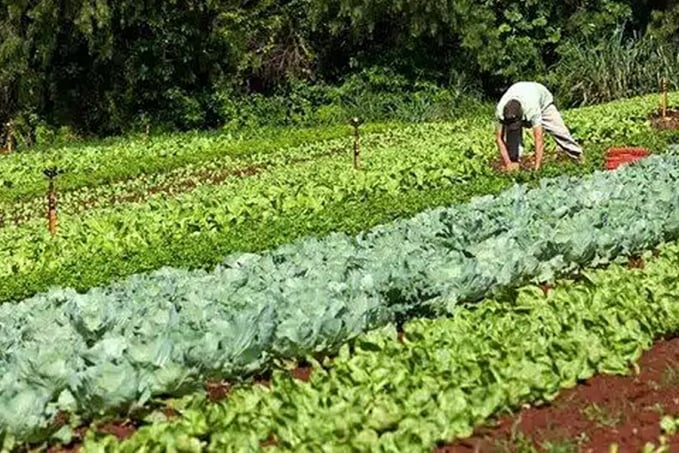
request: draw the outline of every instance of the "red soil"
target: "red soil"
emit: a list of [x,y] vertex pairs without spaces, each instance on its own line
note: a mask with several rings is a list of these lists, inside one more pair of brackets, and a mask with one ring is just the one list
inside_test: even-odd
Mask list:
[[650,116],[650,120],[653,127],[663,130],[675,130],[679,129],[679,110],[668,110],[665,118],[662,117],[662,113],[659,111],[655,113]]
[[300,366],[294,369],[290,372],[293,378],[299,380],[303,382],[309,382],[313,371],[312,367],[308,365]]
[[114,421],[107,424],[98,428],[98,432],[104,434],[108,434],[113,435],[120,441],[124,440],[132,436],[136,432],[137,428],[135,423],[129,420],[123,420],[121,421]]
[[[658,445],[661,433],[660,422],[663,415],[679,415],[679,338],[668,341],[661,341],[643,356],[639,364],[640,373],[632,376],[597,376],[576,388],[564,391],[555,401],[543,407],[529,408],[513,415],[501,418],[496,426],[479,429],[473,437],[436,449],[437,453],[516,451],[522,445],[530,444],[538,451],[548,451],[558,445],[566,449],[558,451],[608,452],[611,445],[617,444],[620,452],[639,452],[648,441]],[[670,440],[669,451],[679,451],[679,436]]]
[[223,400],[227,398],[230,392],[231,387],[229,383],[225,381],[208,381],[205,385],[206,392],[209,400],[212,402],[218,402]]

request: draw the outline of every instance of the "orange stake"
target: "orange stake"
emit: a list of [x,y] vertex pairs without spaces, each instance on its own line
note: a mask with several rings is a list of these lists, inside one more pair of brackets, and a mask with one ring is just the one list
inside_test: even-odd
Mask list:
[[48,227],[49,231],[52,236],[56,235],[57,220],[56,201],[56,194],[54,190],[53,183],[50,179],[50,186],[48,198]]
[[56,191],[54,185],[54,179],[59,172],[56,168],[49,168],[43,171],[44,173],[49,179],[47,199],[48,217],[48,230],[52,236],[56,235],[57,227],[57,200]]

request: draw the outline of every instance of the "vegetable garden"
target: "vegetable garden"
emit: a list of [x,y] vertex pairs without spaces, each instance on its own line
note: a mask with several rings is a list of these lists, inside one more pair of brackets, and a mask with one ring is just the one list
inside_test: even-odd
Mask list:
[[[475,428],[503,412],[554,399],[560,391],[600,373],[624,373],[659,338],[679,333],[679,150],[676,130],[655,128],[649,118],[657,109],[657,97],[650,96],[568,111],[565,119],[587,151],[586,165],[549,161],[540,172],[500,173],[493,168],[492,130],[486,118],[464,118],[451,123],[407,124],[390,123],[361,125],[361,169],[352,168],[352,140],[347,127],[265,131],[256,139],[219,134],[152,137],[1,157],[0,294],[0,444],[7,450],[49,446],[96,451],[424,451],[473,434]],[[56,181],[59,211],[57,234],[47,231],[44,210],[44,166],[61,169]],[[605,150],[622,145],[647,147],[654,155],[614,171],[603,171]],[[670,93],[670,105],[679,105],[679,93]]]

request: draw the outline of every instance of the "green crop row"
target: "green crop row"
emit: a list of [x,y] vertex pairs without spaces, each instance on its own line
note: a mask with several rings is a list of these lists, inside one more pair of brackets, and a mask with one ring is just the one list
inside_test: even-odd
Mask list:
[[[65,219],[76,218],[89,211],[126,203],[143,202],[148,199],[175,195],[190,191],[203,185],[214,185],[230,178],[234,179],[249,176],[278,167],[308,162],[324,157],[345,155],[348,166],[350,161],[348,152],[349,142],[345,139],[333,139],[316,141],[290,148],[273,148],[263,153],[256,153],[240,158],[227,155],[193,164],[188,164],[176,169],[160,173],[152,173],[108,184],[82,187],[77,189],[63,190],[64,183],[59,176],[56,180],[59,215]],[[26,223],[32,220],[44,221],[45,217],[45,193],[38,197],[28,198],[8,203],[0,204],[0,213],[8,224]]]
[[0,427],[24,439],[46,435],[58,410],[92,417],[134,402],[142,404],[155,395],[180,394],[194,390],[207,378],[238,378],[266,368],[274,358],[296,357],[309,353],[330,351],[364,331],[396,320],[455,311],[460,303],[474,301],[532,278],[544,281],[584,265],[603,264],[679,237],[679,195],[675,190],[679,172],[678,156],[654,156],[617,172],[599,172],[582,179],[564,177],[542,181],[537,189],[518,186],[495,197],[482,197],[469,204],[427,211],[411,219],[382,226],[354,238],[336,233],[324,239],[308,239],[259,255],[247,254],[230,257],[212,272],[163,269],[149,275],[135,275],[120,283],[79,294],[71,290],[54,290],[19,303],[0,306],[0,377]]
[[[216,404],[199,395],[166,403],[180,415],[168,421],[162,411],[148,415],[146,425],[124,442],[89,431],[83,452],[215,451],[224,452],[253,451],[425,451],[445,442],[471,435],[474,428],[497,414],[518,409],[523,404],[551,401],[561,389],[570,388],[598,372],[627,374],[630,366],[657,338],[679,332],[679,243],[662,246],[658,259],[647,253],[645,269],[630,270],[618,265],[582,273],[578,282],[562,281],[546,296],[536,287],[529,286],[468,309],[455,310],[455,317],[407,322],[401,343],[393,325],[360,337],[343,347],[331,362],[315,363],[309,383],[299,382],[283,371],[274,372],[270,386],[243,384],[232,388],[226,400]],[[69,428],[60,433],[68,440]]]
[[[146,138],[116,139],[101,143],[89,143],[55,148],[42,152],[26,152],[0,157],[0,206],[45,195],[46,184],[43,169],[54,165],[65,172],[59,178],[60,189],[64,192],[114,183],[130,179],[150,177],[157,174],[170,172],[188,166],[200,166],[216,159],[225,166],[238,166],[241,162],[247,164],[261,159],[275,151],[298,147],[321,141],[346,138],[350,146],[351,130],[350,126],[259,130],[257,134],[243,135],[221,132],[172,134]],[[373,133],[393,128],[394,124],[371,124],[364,127],[364,133]],[[279,156],[279,160],[290,156]]]
[[[199,189],[204,196],[207,191],[227,185],[240,194],[248,190],[243,179],[251,180],[254,176],[265,177],[272,174],[304,172],[306,177],[317,166],[332,165],[333,171],[340,169],[350,174],[352,166],[351,150],[353,140],[344,139],[319,140],[290,148],[271,149],[263,153],[256,153],[237,159],[230,155],[192,165],[187,165],[168,172],[146,175],[114,183],[66,191],[62,190],[63,183],[57,179],[58,209],[66,230],[84,214],[90,216],[107,212],[112,207],[127,209],[131,203],[162,201]],[[457,128],[468,127],[470,121],[460,120],[443,126],[412,126],[364,135],[361,140],[364,148],[363,159],[368,171],[380,163],[374,158],[375,153],[389,154],[388,158],[423,144],[437,146],[455,143],[448,133]],[[17,217],[29,225],[16,231],[21,233],[30,227],[31,219],[34,228],[44,231],[45,195],[0,206],[0,211],[9,222]],[[443,156],[439,154],[438,159],[426,164],[431,167],[446,163],[457,164],[461,160],[459,156]],[[419,149],[404,161],[411,161],[423,157],[424,149]],[[201,199],[182,199],[181,204],[197,204]],[[422,140],[430,131],[437,135],[426,141]],[[231,193],[214,195],[234,197]],[[245,193],[241,198],[256,195]],[[441,157],[445,157],[446,162],[441,162]],[[299,184],[298,180],[289,183]],[[389,162],[381,162],[386,166]]]
[[600,166],[602,153],[607,145],[646,145],[659,150],[667,143],[668,135],[655,133],[643,118],[655,108],[654,98],[642,98],[568,113],[569,125],[586,139],[589,163],[577,169],[573,164],[548,166],[538,174],[523,174],[513,177],[498,174],[489,167],[488,161],[496,156],[492,143],[492,131],[485,121],[462,121],[455,123],[457,130],[451,130],[451,124],[432,124],[413,126],[368,136],[364,142],[364,168],[358,173],[351,169],[347,158],[325,157],[292,167],[280,166],[250,177],[229,179],[217,185],[207,185],[174,197],[161,194],[150,196],[142,203],[125,203],[93,210],[76,217],[60,216],[58,237],[50,238],[43,221],[28,221],[24,226],[0,228],[0,301],[19,300],[55,285],[68,286],[83,290],[130,274],[152,270],[167,265],[195,268],[208,268],[220,262],[223,255],[236,251],[257,251],[312,234],[321,234],[336,230],[354,232],[437,205],[463,201],[477,194],[496,193],[512,183],[536,181],[542,177],[568,173],[587,173]]

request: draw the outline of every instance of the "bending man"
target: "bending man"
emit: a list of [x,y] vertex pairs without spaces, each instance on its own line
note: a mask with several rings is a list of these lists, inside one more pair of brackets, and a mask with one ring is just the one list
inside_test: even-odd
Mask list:
[[496,118],[498,122],[496,129],[496,142],[507,170],[518,170],[518,162],[523,150],[523,128],[531,128],[534,134],[536,151],[535,170],[539,169],[542,163],[544,146],[543,135],[543,130],[553,136],[560,149],[564,151],[571,157],[580,161],[583,156],[583,150],[574,140],[554,104],[553,96],[545,86],[535,82],[520,82],[511,86],[503,96],[498,104],[496,112]]

